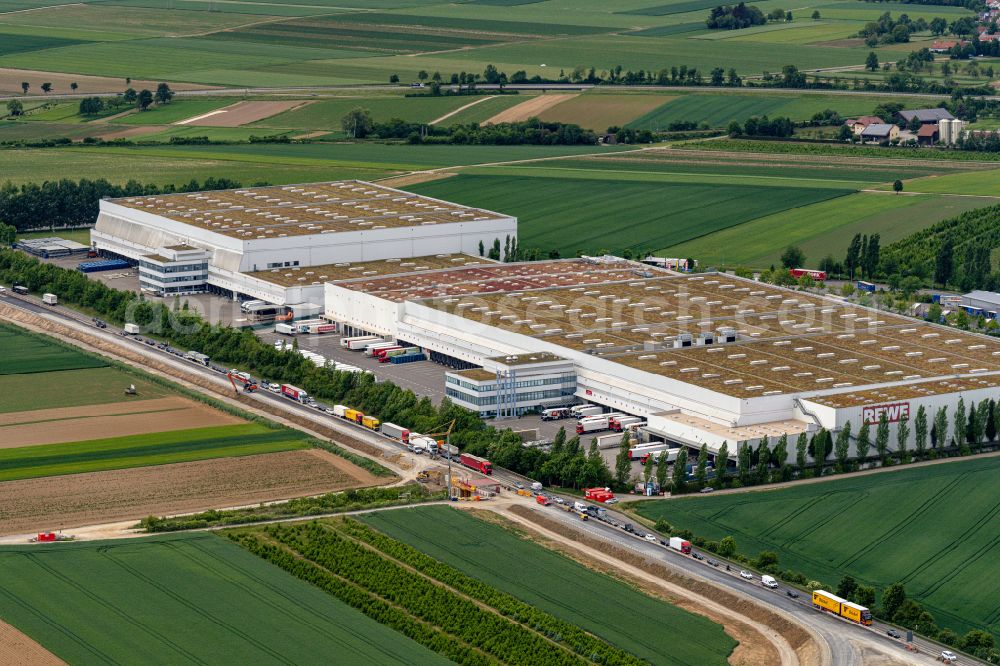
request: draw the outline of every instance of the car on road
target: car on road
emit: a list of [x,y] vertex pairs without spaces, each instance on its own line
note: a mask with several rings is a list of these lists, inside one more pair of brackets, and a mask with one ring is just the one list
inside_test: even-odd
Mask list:
[[894,639],[901,639],[901,633],[896,630],[891,628],[886,631],[888,636]]
[[719,567],[719,562],[715,560],[711,559],[708,559],[706,563],[711,566],[715,567]]
[[798,592],[794,590],[790,589],[789,589],[787,590],[786,591],[786,595],[791,598],[796,599],[800,596]]
[[747,580],[753,580],[753,575],[749,572],[745,570],[741,570],[739,574],[741,578],[743,578]]
[[701,560],[705,560],[705,556],[697,552],[692,552],[692,556],[694,559]]
[[957,663],[957,656],[952,652],[948,650],[943,650],[940,655],[939,660],[948,663]]
[[515,482],[514,487],[519,490],[523,490],[524,489],[524,485],[520,482]]
[[656,543],[657,539],[655,535],[650,534],[646,534],[643,538],[647,541],[649,542]]
[[706,486],[699,491],[700,493],[705,494],[709,493],[714,492],[714,488],[710,486]]
[[603,503],[607,505],[612,505],[618,503],[619,500],[616,498],[610,498]]
[[146,338],[145,343],[149,346],[156,346],[157,344],[154,340]]
[[554,499],[555,503],[562,505],[566,503],[564,499],[560,497],[555,497]]
[[272,383],[267,386],[267,390],[273,393],[280,393],[281,389],[280,385],[275,383]]

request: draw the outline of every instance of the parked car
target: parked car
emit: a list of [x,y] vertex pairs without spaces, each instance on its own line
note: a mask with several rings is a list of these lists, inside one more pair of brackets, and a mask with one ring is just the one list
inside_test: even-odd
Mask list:
[[902,637],[900,633],[896,630],[892,628],[891,628],[886,631],[888,636],[894,639],[901,639]]
[[796,599],[800,596],[798,592],[794,590],[790,589],[789,589],[787,590],[786,591],[786,595],[791,598]]
[[607,505],[612,505],[618,503],[619,500],[616,498],[612,498],[605,500],[604,504]]
[[745,570],[741,570],[739,574],[741,578],[743,578],[747,580],[753,580],[753,575],[749,572]]
[[702,488],[699,492],[703,494],[714,492],[714,488],[710,486],[705,486],[707,487]]

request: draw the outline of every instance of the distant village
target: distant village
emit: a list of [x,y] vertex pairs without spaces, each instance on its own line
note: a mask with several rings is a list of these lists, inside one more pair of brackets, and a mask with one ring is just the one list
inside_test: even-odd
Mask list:
[[965,123],[943,108],[900,110],[893,118],[885,119],[878,116],[862,116],[846,119],[845,126],[851,131],[854,141],[884,145],[898,144],[903,145],[952,145],[957,144],[965,131]]

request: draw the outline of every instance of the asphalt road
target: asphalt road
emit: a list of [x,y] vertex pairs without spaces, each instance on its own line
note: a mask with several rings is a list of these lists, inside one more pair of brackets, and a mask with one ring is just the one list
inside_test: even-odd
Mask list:
[[[729,572],[668,549],[658,543],[651,543],[597,520],[580,521],[576,514],[559,510],[553,506],[548,510],[531,505],[540,510],[547,510],[546,516],[562,523],[570,529],[583,530],[608,542],[644,555],[664,560],[669,565],[690,574],[752,597],[777,611],[788,614],[816,631],[829,647],[834,665],[860,664],[861,656],[851,639],[878,641],[900,659],[919,664],[935,663],[934,655],[940,654],[940,646],[920,638],[913,641],[921,653],[915,654],[903,651],[901,642],[886,636],[887,625],[877,622],[869,629],[815,610],[805,593],[795,600],[785,595],[785,588],[773,590],[762,587],[757,574],[752,582],[739,577],[739,566]],[[223,387],[230,384],[226,376],[157,348],[125,339],[112,328],[96,329],[89,318],[61,306],[50,307],[33,297],[15,296],[8,291],[0,300],[16,307],[59,322],[112,342],[130,344],[135,351],[191,373],[198,373]],[[430,459],[410,454],[394,440],[262,389],[250,395],[255,399],[275,405],[284,411],[297,413],[314,422],[366,441],[387,452],[409,455],[417,467],[447,466],[447,461]],[[520,482],[527,485],[531,480],[503,469],[497,469],[493,477],[508,487]],[[985,663],[963,656],[960,663]],[[624,522],[635,520],[621,514],[612,514]]]

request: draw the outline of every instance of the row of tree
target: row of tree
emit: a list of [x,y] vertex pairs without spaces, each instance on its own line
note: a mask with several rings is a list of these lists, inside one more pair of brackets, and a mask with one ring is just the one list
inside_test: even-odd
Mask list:
[[[0,218],[20,231],[64,227],[79,227],[92,225],[99,213],[99,201],[103,198],[129,197],[180,192],[236,188],[242,185],[238,182],[223,178],[209,178],[202,182],[193,179],[180,186],[169,185],[143,184],[131,179],[123,185],[113,184],[104,179],[91,180],[83,178],[78,181],[67,179],[38,183],[27,183],[17,186],[8,181],[0,187]],[[257,182],[254,186],[266,184]]]

